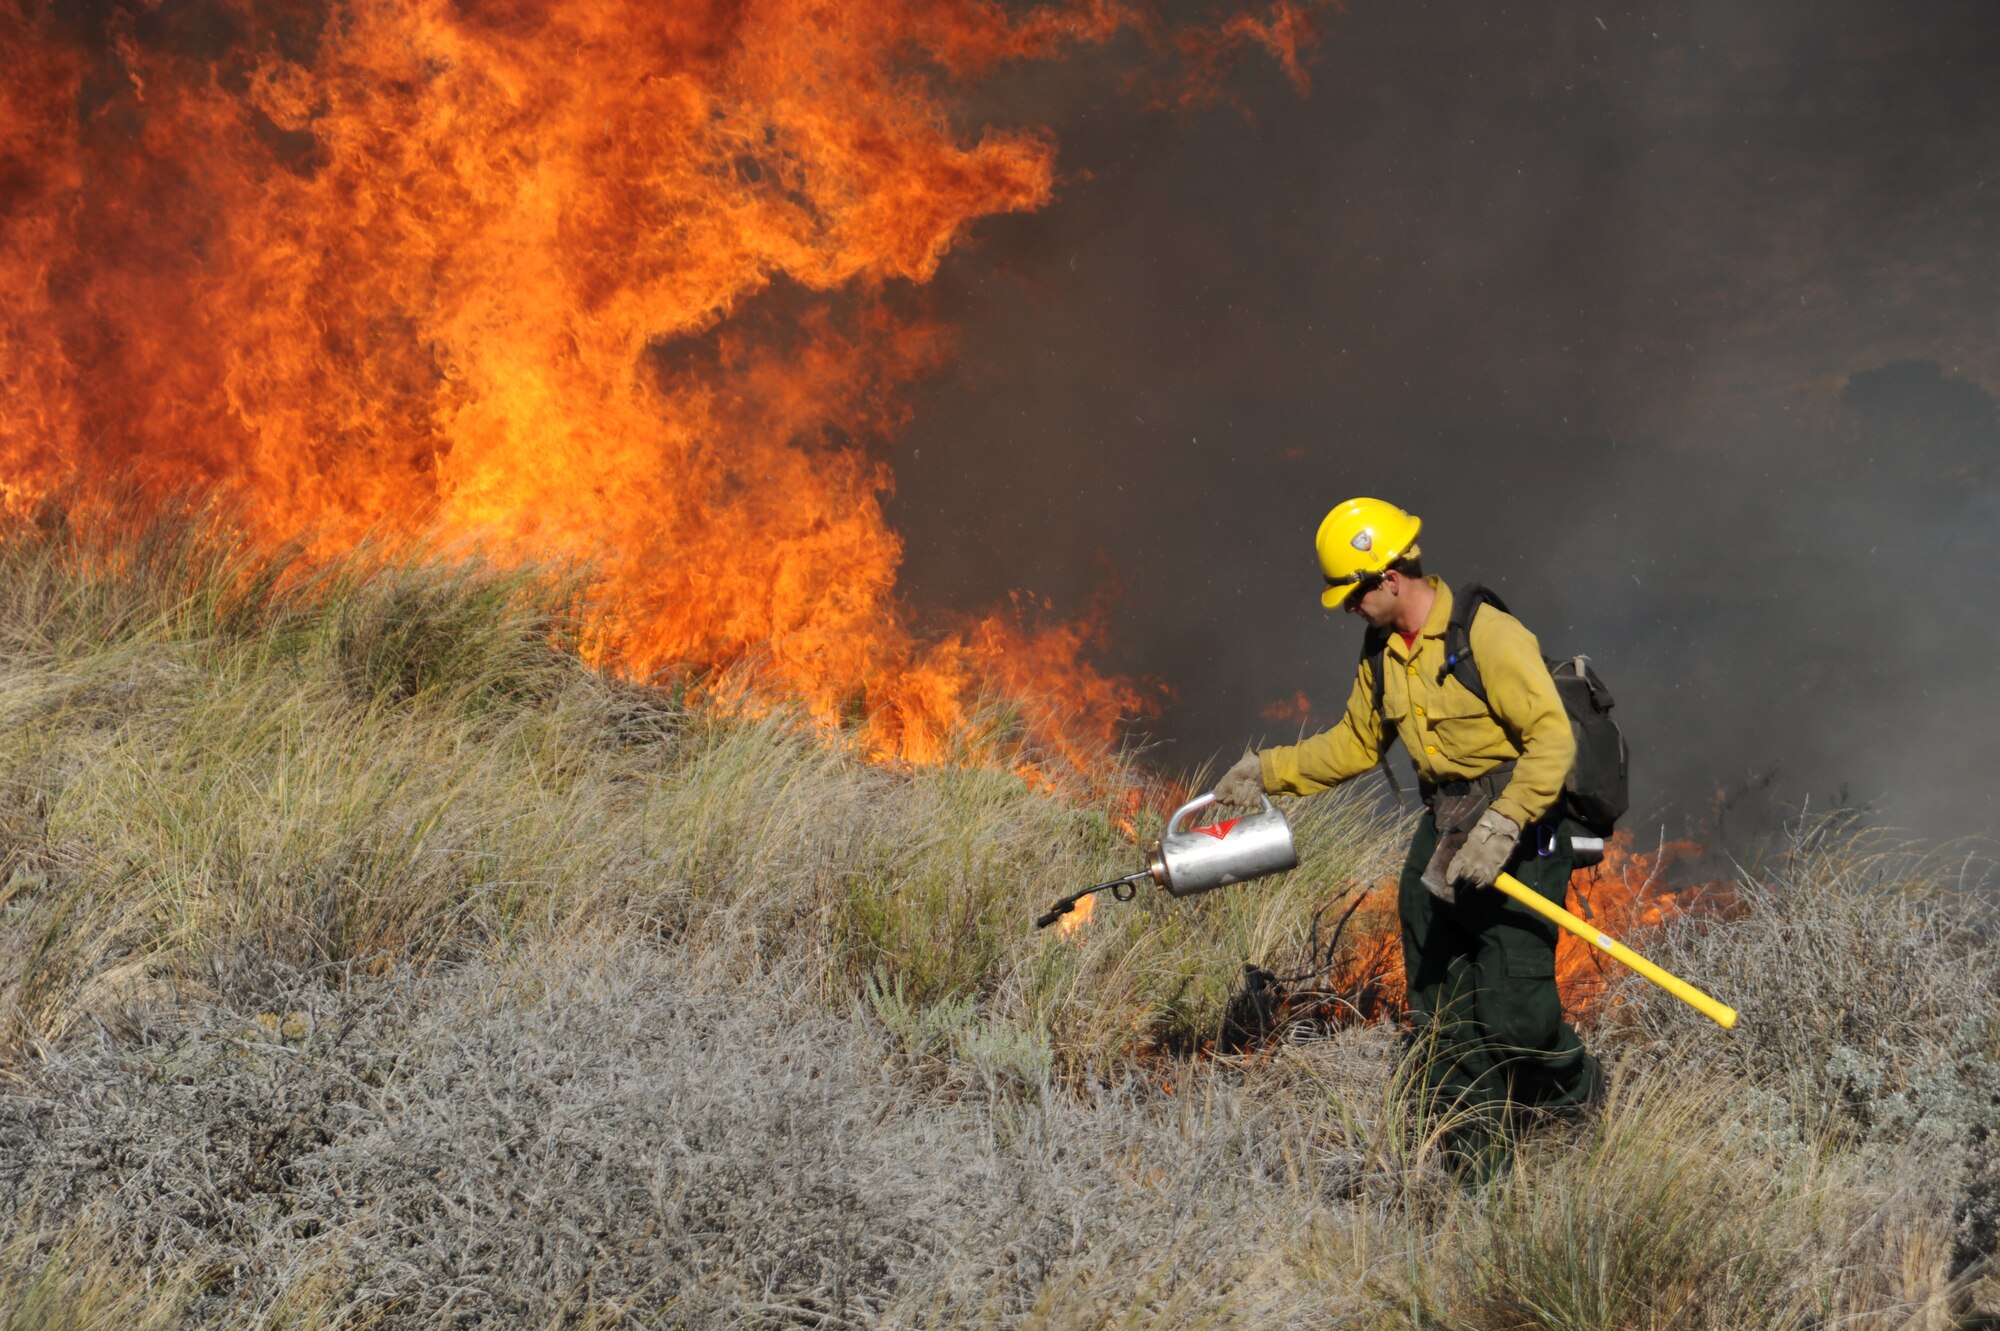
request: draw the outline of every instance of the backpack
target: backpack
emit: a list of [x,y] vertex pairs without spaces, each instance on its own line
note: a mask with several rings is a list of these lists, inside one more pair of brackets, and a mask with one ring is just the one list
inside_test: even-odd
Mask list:
[[[1609,837],[1616,821],[1628,810],[1628,747],[1612,716],[1613,697],[1586,657],[1581,655],[1547,662],[1576,739],[1576,758],[1564,782],[1559,804],[1561,813],[1598,837]],[[1470,642],[1470,624],[1481,605],[1488,604],[1508,613],[1505,603],[1486,587],[1475,583],[1457,589],[1444,640],[1447,661],[1444,668],[1483,704],[1489,702]],[[1371,629],[1363,645],[1362,662],[1372,664],[1374,706],[1379,715],[1383,703],[1385,683],[1384,662],[1388,638],[1387,632]]]

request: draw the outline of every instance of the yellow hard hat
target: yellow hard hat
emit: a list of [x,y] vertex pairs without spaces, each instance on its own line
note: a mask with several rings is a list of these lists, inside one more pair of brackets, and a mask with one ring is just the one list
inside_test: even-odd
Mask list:
[[1330,511],[1319,526],[1315,545],[1327,585],[1321,601],[1327,609],[1339,608],[1361,579],[1380,572],[1413,549],[1422,522],[1414,515],[1379,499],[1357,498],[1343,502]]

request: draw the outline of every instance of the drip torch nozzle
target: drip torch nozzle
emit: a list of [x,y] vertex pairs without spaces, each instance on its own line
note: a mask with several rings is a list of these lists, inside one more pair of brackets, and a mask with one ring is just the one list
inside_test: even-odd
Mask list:
[[1098,892],[1109,890],[1117,901],[1130,901],[1136,894],[1137,884],[1155,877],[1150,870],[1142,870],[1133,874],[1084,889],[1060,899],[1036,921],[1037,928],[1046,928],[1072,911],[1083,898]]

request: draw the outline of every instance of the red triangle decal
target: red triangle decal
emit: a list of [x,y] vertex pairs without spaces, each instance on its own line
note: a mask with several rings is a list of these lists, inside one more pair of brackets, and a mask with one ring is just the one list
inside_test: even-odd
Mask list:
[[1243,820],[1238,818],[1226,820],[1212,825],[1192,829],[1196,832],[1212,836],[1218,840],[1224,839],[1230,831]]

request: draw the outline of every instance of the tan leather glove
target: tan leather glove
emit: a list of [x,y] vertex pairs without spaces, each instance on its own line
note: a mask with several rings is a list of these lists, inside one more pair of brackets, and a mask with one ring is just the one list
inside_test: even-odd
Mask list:
[[1261,761],[1256,752],[1247,751],[1221,778],[1213,789],[1218,803],[1227,805],[1250,806],[1259,804],[1265,793],[1262,776]]
[[1520,834],[1520,827],[1515,821],[1489,807],[1483,814],[1468,836],[1464,846],[1451,861],[1447,871],[1449,879],[1455,884],[1490,888],[1512,856]]

